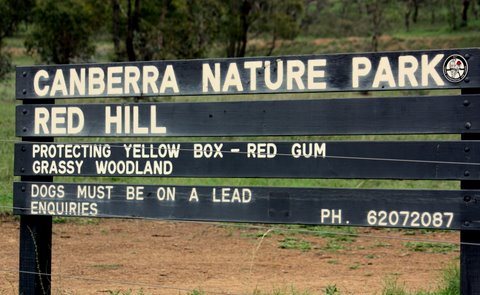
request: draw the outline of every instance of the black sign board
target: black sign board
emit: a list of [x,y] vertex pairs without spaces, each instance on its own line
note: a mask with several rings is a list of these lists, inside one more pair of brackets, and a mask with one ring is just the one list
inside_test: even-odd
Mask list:
[[480,143],[475,141],[387,142],[337,141],[311,142],[205,142],[109,143],[19,143],[15,145],[15,176],[44,176],[48,175],[63,176],[125,176],[210,177],[272,177],[295,178],[362,178],[395,179],[480,179]]
[[[448,50],[241,58],[18,67],[16,73],[16,98],[25,101],[16,108],[16,134],[24,141],[15,145],[15,175],[21,176],[21,181],[14,184],[15,213],[21,215],[20,234],[20,294],[44,294],[50,285],[51,256],[51,216],[122,217],[214,221],[342,225],[461,230],[462,294],[473,294],[480,289],[478,244],[480,237],[468,230],[479,230],[480,136],[480,48]],[[385,190],[261,187],[223,187],[110,184],[53,183],[53,176],[255,177],[461,180],[461,190]],[[295,100],[289,99],[225,102],[183,103],[124,103],[55,105],[54,98],[127,97],[325,92],[342,91],[414,90],[422,89],[460,89],[462,95],[420,96],[371,98]],[[462,141],[406,141],[390,142],[368,141],[277,141],[229,142],[221,140],[213,142],[163,142],[51,143],[55,137],[272,136],[396,134],[450,134],[460,134]]]
[[[480,191],[384,190],[296,188],[236,187],[178,186],[59,183],[16,182],[14,186],[16,214],[97,217],[135,217],[186,220],[244,222],[313,224],[444,229],[474,229],[480,227],[476,217],[480,205],[476,202],[480,195]],[[465,203],[466,199],[473,200]]]
[[410,89],[474,88],[480,86],[480,49],[456,49],[454,50],[397,52],[293,56],[261,57],[226,59],[216,59],[117,63],[111,64],[95,64],[18,67],[16,75],[16,96],[20,99],[44,98],[150,96],[260,93],[347,91]]
[[288,135],[324,135],[371,134],[440,133],[471,133],[480,132],[480,96],[476,95],[448,96],[429,97],[425,96],[393,98],[302,100],[274,101],[194,103],[102,104],[49,105],[19,105],[16,110],[16,135],[32,137],[53,136],[82,136],[87,137],[112,136],[148,136],[201,136]]

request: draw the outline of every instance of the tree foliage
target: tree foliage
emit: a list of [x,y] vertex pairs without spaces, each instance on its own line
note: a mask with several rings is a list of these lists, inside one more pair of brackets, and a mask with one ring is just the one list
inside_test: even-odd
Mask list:
[[303,13],[303,0],[280,0],[276,1],[262,0],[230,0],[225,2],[224,13],[222,19],[222,26],[223,30],[220,40],[225,44],[227,57],[241,57],[246,55],[248,39],[261,37],[270,40],[268,50],[265,54],[270,55],[276,46],[276,41],[281,38],[284,39],[293,39],[299,33],[302,13]]
[[[0,0],[0,51],[3,37],[13,35],[23,20],[28,23],[28,27],[26,46],[29,52],[38,56],[43,62],[56,63],[90,60],[95,50],[93,41],[96,36],[101,36],[103,40],[109,40],[113,46],[113,53],[109,58],[115,61],[190,58],[200,58],[208,56],[231,57],[240,57],[248,55],[272,55],[279,44],[284,44],[300,35],[310,37],[371,37],[371,46],[366,45],[365,49],[378,50],[382,33],[415,30],[419,24],[425,27],[448,27],[454,30],[461,29],[469,30],[469,24],[477,24],[479,0],[290,0],[110,0],[106,1],[86,0]],[[1,65],[7,63],[6,53],[1,53],[0,58],[0,72],[7,67]],[[101,48],[109,52],[108,45]]]
[[292,39],[299,33],[300,21],[303,10],[303,0],[280,0],[276,1],[264,0],[162,0],[158,1],[148,0],[111,0],[112,25],[111,29],[115,51],[115,60],[140,60],[178,58],[197,58],[204,57],[213,46],[224,48],[225,55],[229,57],[246,55],[248,40],[261,37],[269,39],[269,46],[265,54],[271,54],[275,47],[278,39]]
[[0,40],[8,36],[10,36],[16,31],[18,26],[20,22],[27,19],[34,4],[34,0],[0,0]]
[[33,12],[33,25],[26,39],[26,46],[29,53],[34,53],[38,54],[43,62],[51,63],[64,64],[76,60],[88,60],[94,52],[94,46],[92,42],[92,36],[99,25],[98,10],[100,6],[96,6],[94,1],[66,0],[59,1],[51,0],[38,0]]
[[[221,1],[217,0],[162,0],[158,1],[150,0],[111,0],[111,10],[113,19],[112,26],[112,33],[115,49],[116,60],[142,60],[176,58],[197,58],[205,56],[206,52],[214,42],[220,28],[219,18],[221,14]],[[118,13],[122,11],[127,13]]]
[[9,55],[3,48],[3,39],[8,36],[10,36],[16,31],[19,24],[23,20],[27,19],[30,10],[33,5],[33,0],[0,0],[0,79],[12,69],[11,60]]

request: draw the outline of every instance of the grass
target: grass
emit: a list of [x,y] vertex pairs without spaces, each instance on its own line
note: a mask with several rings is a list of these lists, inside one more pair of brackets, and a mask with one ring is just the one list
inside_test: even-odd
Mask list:
[[459,246],[454,244],[442,243],[419,242],[418,242],[408,242],[404,244],[406,248],[410,250],[411,251],[417,252],[434,253],[441,253],[443,254],[456,251],[459,251]]
[[[279,229],[271,230],[270,235],[286,236],[279,241],[279,247],[283,249],[292,249],[304,251],[308,251],[312,249],[311,243],[301,238],[294,236],[310,236],[321,237],[326,240],[326,244],[320,249],[333,252],[346,249],[348,248],[348,244],[352,243],[356,240],[357,234],[357,227],[321,226],[298,225],[278,225],[274,226]],[[247,226],[247,231],[242,231],[241,236],[248,238],[252,238],[256,239],[264,237],[264,231],[250,231]]]
[[75,217],[54,217],[53,219],[53,223],[56,224],[73,223],[79,225],[95,225],[100,223],[98,222],[100,222],[98,218],[93,218]]
[[305,252],[310,251],[312,247],[310,242],[303,240],[295,238],[290,237],[286,237],[286,238],[280,241],[279,243],[279,247],[283,249],[292,249],[299,250],[303,252]]
[[352,265],[348,268],[351,270],[355,270],[359,269],[361,265],[358,263],[356,263]]
[[408,291],[405,285],[401,284],[395,279],[386,279],[385,286],[382,295],[460,295],[460,272],[458,267],[454,266],[450,267],[443,271],[442,277],[439,283],[439,287],[433,291],[418,291],[414,292]]
[[331,252],[334,252],[347,249],[346,248],[346,245],[343,243],[339,242],[335,240],[327,240],[326,244],[322,248],[323,250]]
[[[458,266],[451,266],[443,271],[437,288],[430,291],[426,290],[410,291],[405,284],[399,282],[397,278],[393,277],[387,278],[384,283],[384,287],[381,293],[383,295],[460,295],[460,274]],[[251,293],[244,293],[242,294],[261,295],[307,295],[320,294],[307,291],[300,291],[291,286],[286,288],[276,289],[272,291],[266,292],[256,289]],[[323,289],[321,294],[326,295],[340,295],[342,294],[335,284],[329,284]],[[145,295],[144,291],[142,289],[136,292],[131,290],[123,291],[108,291],[108,294],[115,295]],[[206,295],[210,293],[200,289],[196,289],[187,293],[187,295]],[[349,268],[353,270],[360,268],[359,267],[358,263]]]
[[103,271],[106,270],[115,270],[123,267],[123,265],[121,264],[95,264],[97,265],[93,265],[92,267]]
[[324,294],[327,295],[339,295],[340,293],[340,292],[337,287],[336,285],[328,285],[325,289]]

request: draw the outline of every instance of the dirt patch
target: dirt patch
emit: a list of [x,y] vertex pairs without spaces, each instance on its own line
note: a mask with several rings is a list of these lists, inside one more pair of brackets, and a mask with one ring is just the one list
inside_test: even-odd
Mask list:
[[[271,231],[262,239],[265,230],[237,227],[190,223],[130,220],[103,220],[69,222],[54,225],[53,250],[53,294],[107,294],[112,291],[132,290],[135,295],[141,288],[145,294],[186,294],[193,289],[224,294],[251,294],[255,288],[264,292],[294,286],[296,290],[308,290],[315,294],[322,293],[328,285],[335,285],[345,294],[380,294],[386,278],[395,278],[406,285],[409,290],[431,289],[437,286],[442,269],[458,260],[459,253],[456,249],[439,253],[417,252],[411,247],[406,247],[406,240],[375,238],[370,236],[387,236],[405,239],[418,239],[458,241],[458,234],[454,232],[431,232],[406,235],[404,231],[389,231],[367,228],[357,230],[359,236],[346,241],[292,232],[283,235]],[[18,276],[14,273],[4,271],[18,269],[18,222],[9,217],[2,219],[0,226],[0,294],[16,294]]]

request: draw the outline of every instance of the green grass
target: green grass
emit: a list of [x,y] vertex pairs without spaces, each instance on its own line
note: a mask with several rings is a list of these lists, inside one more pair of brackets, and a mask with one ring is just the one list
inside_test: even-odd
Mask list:
[[343,243],[333,240],[327,240],[327,243],[322,248],[323,250],[331,252],[334,252],[347,249],[346,248],[346,245]]
[[123,265],[121,264],[95,264],[97,265],[93,265],[92,267],[103,271],[108,270],[115,270],[123,267]]
[[442,243],[419,242],[408,242],[404,244],[404,246],[411,251],[417,252],[434,253],[443,253],[441,254],[448,253],[458,251],[459,251],[459,246],[454,244]]
[[279,247],[283,249],[292,249],[299,250],[303,252],[305,252],[310,251],[312,247],[310,242],[304,240],[291,237],[286,237],[286,238],[280,241],[279,243]]
[[460,272],[458,267],[454,266],[455,267],[450,267],[443,271],[442,277],[439,282],[439,286],[436,290],[432,291],[420,291],[412,292],[407,289],[405,285],[401,284],[395,279],[386,279],[385,286],[382,295],[460,295]]
[[339,295],[340,293],[340,292],[337,287],[336,285],[329,285],[325,288],[324,293],[326,295]]
[[[460,295],[460,274],[458,266],[451,266],[442,271],[442,275],[438,282],[438,287],[434,290],[428,290],[410,291],[406,285],[399,282],[397,278],[388,278],[385,280],[384,287],[381,293],[383,295]],[[287,288],[285,289],[275,290],[271,292],[262,292],[258,290],[254,291],[251,295],[307,295],[314,294],[306,291],[301,292],[296,290],[293,288]],[[342,294],[335,284],[328,284],[323,290],[323,295],[340,295]],[[195,290],[187,295],[205,295],[208,293],[197,290]],[[360,268],[360,264],[355,264],[349,268],[353,270]]]
[[355,270],[359,269],[361,265],[358,263],[356,263],[352,265],[348,268],[351,270]]

